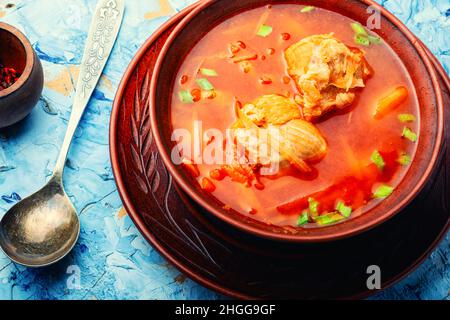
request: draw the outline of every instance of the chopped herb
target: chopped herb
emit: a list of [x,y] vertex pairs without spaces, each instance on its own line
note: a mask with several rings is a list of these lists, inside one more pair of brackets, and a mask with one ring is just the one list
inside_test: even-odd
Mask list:
[[373,43],[374,44],[380,44],[381,42],[381,38],[378,36],[369,35],[368,38],[371,44]]
[[318,210],[319,203],[315,200],[312,198],[308,198],[309,206],[309,211],[311,215],[313,218],[318,216],[319,213]]
[[214,77],[218,76],[218,73],[214,70],[213,69],[201,68],[200,71],[204,76]]
[[377,189],[373,195],[374,198],[380,198],[378,199],[385,198],[391,195],[394,189],[394,188],[391,187],[387,185],[382,185]]
[[381,38],[377,36],[371,35],[369,35],[366,29],[359,23],[356,22],[351,24],[352,29],[355,33],[355,41],[356,43],[361,45],[368,46],[371,44],[380,44],[381,42]]
[[304,210],[300,216],[298,217],[297,222],[297,226],[301,226],[307,224],[309,220],[308,210]]
[[399,163],[401,165],[406,166],[410,164],[412,160],[410,155],[406,154],[407,153],[402,153],[398,159],[397,158],[397,163]]
[[360,23],[356,22],[354,23],[352,23],[351,26],[356,35],[362,35],[366,37],[367,39],[368,35],[366,30]]
[[264,25],[261,25],[257,33],[257,35],[262,37],[266,37],[272,33],[273,29],[271,26],[266,25],[262,24]]
[[416,142],[417,140],[417,136],[412,130],[407,127],[404,127],[402,135],[405,138],[413,142]]
[[207,91],[214,90],[214,86],[212,85],[208,79],[202,78],[200,78],[196,80],[196,82],[202,89]]
[[356,43],[364,46],[368,46],[370,45],[370,41],[368,37],[361,34],[356,34],[355,37],[355,41]]
[[189,91],[185,90],[186,91],[180,91],[179,94],[179,98],[181,102],[186,103],[192,103],[194,102],[193,97]]
[[342,220],[346,218],[345,217],[335,212],[329,214],[318,216],[316,219],[316,221],[320,226],[332,224]]
[[398,117],[399,121],[404,122],[412,122],[416,121],[416,117],[414,115],[410,114],[399,114]]
[[385,166],[385,162],[383,158],[379,152],[378,151],[374,151],[371,156],[371,161],[381,170],[383,170]]
[[350,217],[350,216],[352,212],[352,208],[350,206],[346,206],[343,202],[338,202],[337,206],[336,204],[336,209],[340,214],[346,218]]
[[301,13],[305,13],[313,11],[315,8],[314,6],[306,6],[301,9]]

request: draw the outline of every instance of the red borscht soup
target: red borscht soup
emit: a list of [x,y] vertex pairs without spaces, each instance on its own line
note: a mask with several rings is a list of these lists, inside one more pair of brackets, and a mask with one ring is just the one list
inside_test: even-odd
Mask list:
[[[366,27],[342,15],[319,8],[290,4],[281,4],[258,8],[238,14],[218,25],[204,36],[183,60],[174,85],[171,106],[171,118],[177,149],[173,154],[179,156],[179,163],[195,177],[204,190],[213,194],[231,214],[235,211],[268,224],[306,228],[326,226],[359,216],[391,195],[405,174],[414,156],[419,135],[420,121],[416,93],[411,80],[402,62],[385,42]],[[272,150],[261,156],[261,149]],[[258,140],[263,134],[267,140]]]

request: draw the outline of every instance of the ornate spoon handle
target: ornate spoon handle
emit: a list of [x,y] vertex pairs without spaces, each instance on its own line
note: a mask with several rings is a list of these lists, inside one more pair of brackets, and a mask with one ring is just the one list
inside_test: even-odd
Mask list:
[[94,14],[93,19],[88,35],[82,60],[72,111],[64,141],[54,171],[54,176],[61,179],[64,169],[65,163],[70,146],[72,140],[77,127],[91,96],[98,82],[115,43],[122,21],[125,7],[124,0],[99,0]]

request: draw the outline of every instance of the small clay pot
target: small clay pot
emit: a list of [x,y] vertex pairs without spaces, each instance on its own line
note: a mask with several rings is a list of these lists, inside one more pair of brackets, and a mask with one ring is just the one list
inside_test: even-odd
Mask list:
[[0,64],[6,67],[10,67],[16,69],[21,75],[17,81],[11,86],[6,89],[0,91],[0,129],[14,124],[25,118],[32,110],[39,100],[43,89],[44,77],[41,63],[30,43],[23,33],[8,24],[0,23]]

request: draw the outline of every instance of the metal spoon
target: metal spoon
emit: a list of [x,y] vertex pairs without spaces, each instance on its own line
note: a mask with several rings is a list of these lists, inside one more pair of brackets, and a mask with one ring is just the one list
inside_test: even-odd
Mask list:
[[56,262],[66,256],[74,246],[79,236],[80,226],[76,210],[69,199],[64,189],[62,179],[65,163],[72,139],[80,120],[105,66],[117,37],[124,13],[124,0],[100,0],[97,5],[92,24],[90,28],[82,62],[71,115],[66,134],[53,175],[46,186],[36,193],[20,202],[13,207],[5,214],[0,223],[0,245],[4,252],[15,262],[26,266],[37,267],[49,265]]

